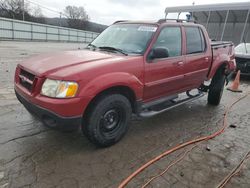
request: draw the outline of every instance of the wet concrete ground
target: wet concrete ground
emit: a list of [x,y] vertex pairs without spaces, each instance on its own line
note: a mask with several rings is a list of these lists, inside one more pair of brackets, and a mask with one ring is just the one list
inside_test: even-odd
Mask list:
[[[11,187],[117,187],[122,180],[147,161],[178,144],[197,137],[210,134],[222,127],[222,118],[226,107],[239,97],[250,91],[250,78],[245,77],[241,82],[242,94],[229,92],[225,90],[221,105],[217,107],[207,106],[206,96],[196,101],[184,105],[152,118],[140,120],[134,120],[127,135],[117,144],[109,148],[101,149],[95,147],[78,131],[71,133],[63,133],[46,128],[36,119],[32,117],[16,99],[13,90],[13,76],[16,64],[22,60],[36,54],[47,52],[71,49],[77,49],[79,44],[15,42],[0,42],[0,188]],[[171,168],[167,173],[151,182],[148,187],[216,187],[221,180],[233,169],[250,149],[250,107],[250,95],[237,104],[229,115],[228,124],[234,124],[237,128],[227,128],[223,134],[212,140],[203,142],[196,147],[180,162]],[[161,172],[174,160],[188,148],[184,148],[164,158],[148,168],[131,182],[127,187],[140,187],[151,177]],[[238,175],[233,177],[226,187],[250,187],[250,161],[244,164],[242,170]],[[205,148],[209,147],[210,151]]]

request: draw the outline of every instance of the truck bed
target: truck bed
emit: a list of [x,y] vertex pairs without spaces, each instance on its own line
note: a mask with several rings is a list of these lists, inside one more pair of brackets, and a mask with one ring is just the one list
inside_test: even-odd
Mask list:
[[[223,41],[211,41],[212,56],[212,60],[208,76],[208,79],[211,79],[214,75],[216,71],[221,63],[221,62],[225,61],[225,62],[229,61],[233,61],[234,59],[234,46],[233,42]],[[234,66],[233,64],[229,64],[231,65],[228,67],[230,71],[233,71],[235,67]]]
[[223,46],[233,45],[233,42],[229,41],[213,41],[212,40],[211,45],[212,48],[225,47]]

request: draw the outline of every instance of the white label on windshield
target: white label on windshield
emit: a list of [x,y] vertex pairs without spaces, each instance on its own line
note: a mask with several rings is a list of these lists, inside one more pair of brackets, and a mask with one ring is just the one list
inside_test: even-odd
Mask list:
[[144,31],[151,32],[155,32],[157,29],[157,27],[151,26],[140,26],[138,29],[138,31]]
[[117,30],[123,31],[127,31],[127,28],[114,28]]

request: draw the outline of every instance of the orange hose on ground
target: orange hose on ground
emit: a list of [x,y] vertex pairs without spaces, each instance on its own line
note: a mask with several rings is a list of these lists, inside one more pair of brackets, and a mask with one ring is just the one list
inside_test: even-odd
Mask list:
[[198,138],[178,145],[171,149],[166,151],[158,156],[157,156],[145,164],[143,165],[134,172],[123,181],[122,182],[118,187],[119,188],[123,188],[135,177],[149,166],[156,162],[162,158],[172,153],[189,145],[200,142],[202,141],[211,139],[223,133],[225,129],[227,126],[227,116],[231,108],[237,103],[241,100],[247,97],[250,93],[247,93],[247,94],[241,97],[234,102],[226,109],[223,120],[223,125],[221,129],[210,135]]
[[240,162],[227,176],[221,181],[217,187],[217,188],[221,188],[225,187],[225,185],[229,182],[232,177],[239,173],[242,168],[245,161],[249,159],[250,155],[250,152],[248,152],[243,158]]
[[145,188],[147,186],[155,179],[161,176],[167,172],[170,168],[179,162],[183,159],[184,159],[184,158],[187,154],[191,152],[191,150],[195,148],[197,145],[197,144],[191,147],[191,148],[184,152],[184,153],[181,157],[174,161],[168,166],[167,167],[166,169],[159,174],[155,176],[154,176],[144,184],[141,188]]

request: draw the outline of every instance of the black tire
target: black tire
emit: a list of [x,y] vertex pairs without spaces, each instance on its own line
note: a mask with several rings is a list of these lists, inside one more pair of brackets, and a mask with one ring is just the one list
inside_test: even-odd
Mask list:
[[215,105],[219,105],[221,100],[224,89],[225,83],[226,78],[225,71],[224,67],[222,67],[218,69],[216,73],[212,79],[211,83],[209,87],[208,98],[208,104]]
[[103,96],[98,99],[93,103],[92,103],[89,111],[86,115],[83,120],[82,129],[83,134],[93,143],[98,146],[103,147],[111,146],[116,143],[124,136],[128,129],[130,120],[132,112],[131,105],[129,101],[125,96],[118,94],[111,94],[109,95]]

